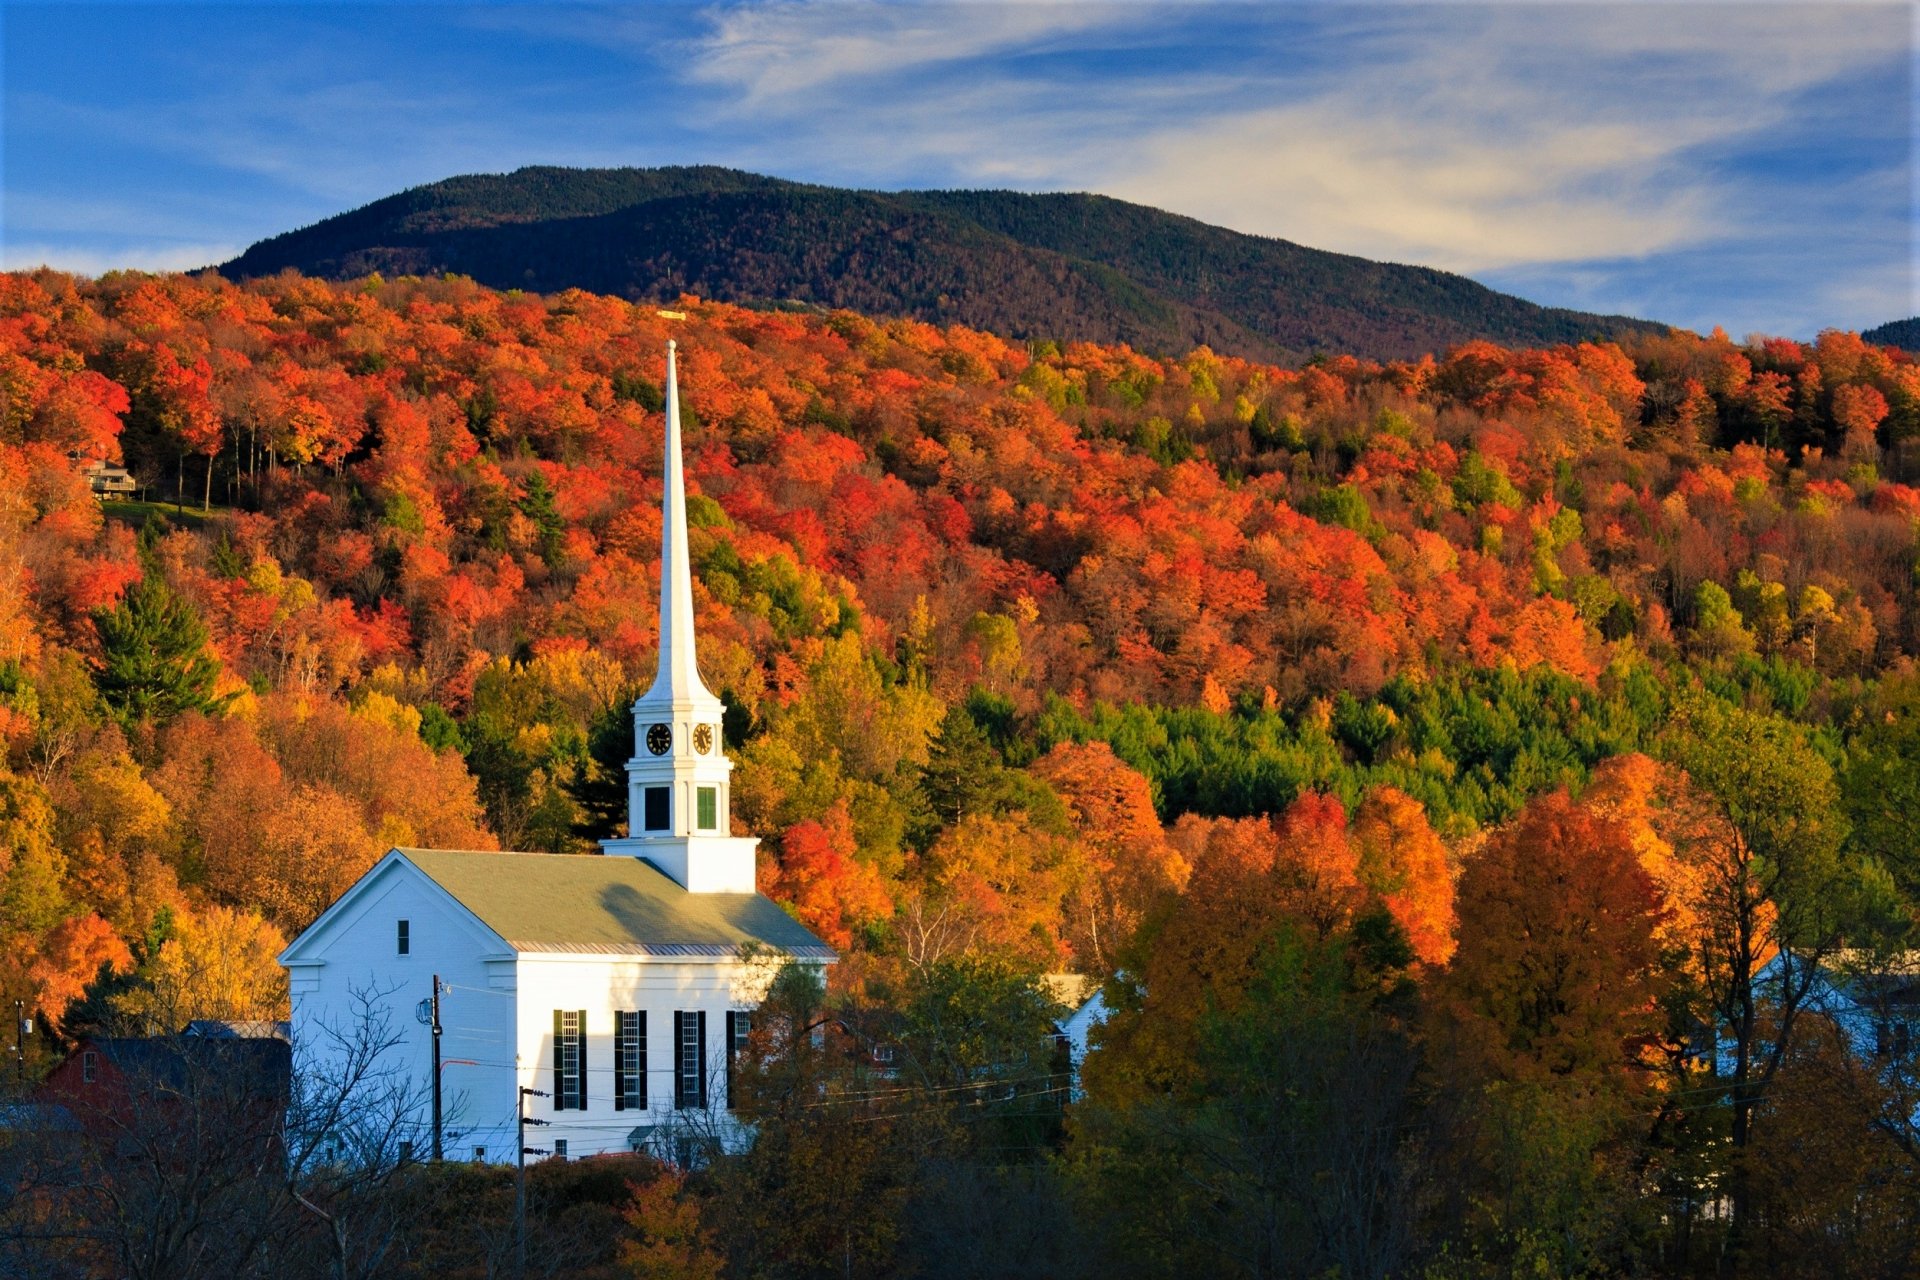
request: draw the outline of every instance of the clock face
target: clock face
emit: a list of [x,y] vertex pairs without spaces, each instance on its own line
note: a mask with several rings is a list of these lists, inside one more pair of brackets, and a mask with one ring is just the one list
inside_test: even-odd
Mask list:
[[702,723],[694,727],[692,738],[692,742],[696,751],[701,754],[707,754],[713,747],[713,730],[711,725]]
[[646,744],[650,752],[656,756],[666,754],[672,746],[672,732],[670,726],[664,723],[655,723],[648,728],[646,735]]

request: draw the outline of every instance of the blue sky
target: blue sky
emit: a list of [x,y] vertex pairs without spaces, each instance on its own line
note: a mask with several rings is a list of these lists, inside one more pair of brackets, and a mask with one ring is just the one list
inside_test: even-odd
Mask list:
[[1448,268],[1544,303],[1642,315],[1693,328],[1803,336],[1915,314],[1914,11],[1904,4],[1233,3],[987,4],[818,3],[587,6],[506,4],[67,4],[7,2],[0,12],[4,81],[0,91],[0,266],[185,269],[224,259],[253,241],[426,181],[529,164],[620,165],[715,163],[840,186],[1094,190],[1318,247]]

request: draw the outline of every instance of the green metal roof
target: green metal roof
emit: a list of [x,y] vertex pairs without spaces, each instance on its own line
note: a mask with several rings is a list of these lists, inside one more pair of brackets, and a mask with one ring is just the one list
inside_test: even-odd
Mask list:
[[637,953],[652,956],[733,956],[744,946],[755,946],[803,958],[832,959],[835,954],[774,902],[761,894],[693,894],[643,859],[627,856],[460,851],[402,848],[397,851],[519,951]]

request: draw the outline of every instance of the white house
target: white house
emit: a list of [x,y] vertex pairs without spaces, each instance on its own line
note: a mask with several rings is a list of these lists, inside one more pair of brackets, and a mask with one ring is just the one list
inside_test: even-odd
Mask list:
[[1105,1024],[1111,1014],[1103,992],[1095,980],[1083,975],[1062,973],[1047,975],[1044,981],[1057,1002],[1068,1011],[1066,1016],[1055,1023],[1055,1040],[1065,1052],[1069,1076],[1068,1100],[1077,1101],[1083,1096],[1080,1081],[1081,1070],[1090,1049],[1090,1038],[1093,1030]]
[[321,1089],[352,1087],[339,1127],[403,1135],[417,1157],[432,1150],[433,997],[438,994],[444,1156],[509,1162],[517,1156],[517,1108],[546,1125],[527,1130],[527,1146],[569,1156],[647,1148],[682,1159],[689,1139],[737,1140],[741,1130],[727,1116],[732,1060],[780,959],[831,964],[834,953],[755,888],[755,840],[730,834],[730,770],[721,735],[722,702],[704,686],[697,668],[674,345],[669,342],[659,657],[654,684],[634,703],[635,749],[629,763],[629,834],[590,856],[393,848],[279,956],[290,977],[295,1071]]

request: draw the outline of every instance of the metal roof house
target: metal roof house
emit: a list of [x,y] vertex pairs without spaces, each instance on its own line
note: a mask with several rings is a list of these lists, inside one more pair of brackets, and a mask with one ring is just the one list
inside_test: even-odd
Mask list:
[[742,1140],[726,1104],[733,1059],[744,1045],[751,1016],[781,961],[831,964],[834,953],[755,887],[755,840],[730,834],[730,770],[721,735],[722,703],[702,683],[696,661],[674,353],[669,343],[659,665],[654,683],[634,704],[635,746],[628,764],[629,834],[588,855],[394,848],[280,954],[290,977],[296,1073],[305,1089],[362,1089],[365,1097],[340,1111],[409,1137],[410,1154],[497,1161],[516,1159],[520,1111],[545,1126],[528,1133],[540,1153],[573,1156],[651,1147],[684,1160],[687,1142]]

